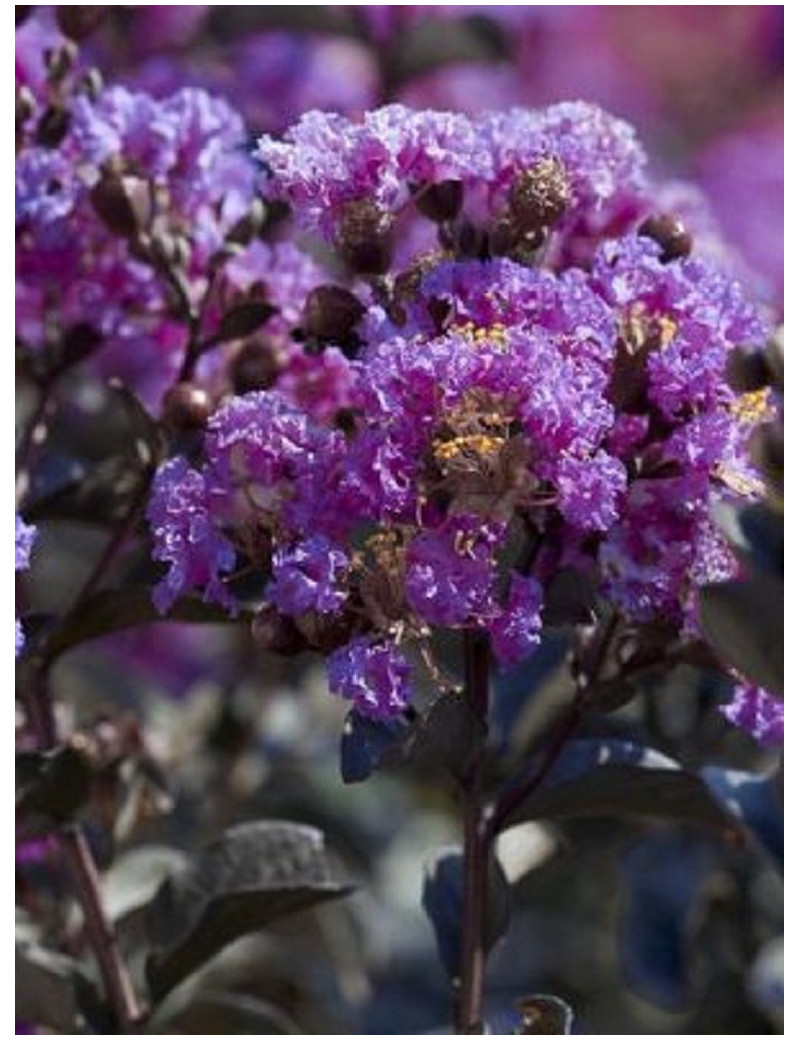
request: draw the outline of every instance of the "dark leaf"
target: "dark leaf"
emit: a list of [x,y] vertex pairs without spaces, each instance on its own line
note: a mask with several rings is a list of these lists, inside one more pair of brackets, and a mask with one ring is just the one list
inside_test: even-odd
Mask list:
[[518,1007],[522,1021],[520,1027],[514,1031],[516,1035],[533,1035],[540,1034],[571,1035],[574,1019],[574,1015],[568,1004],[560,998],[550,995],[533,995],[518,1002]]
[[740,508],[729,503],[719,503],[713,510],[714,519],[746,565],[778,578],[782,578],[784,563],[784,532],[782,519],[777,512],[766,504],[760,502]]
[[81,751],[69,746],[64,746],[48,752],[21,752],[16,759],[17,786],[16,805],[22,815],[31,814],[56,823],[62,823],[72,818],[88,799],[90,792],[92,769],[88,759]]
[[151,951],[146,967],[149,987],[157,1000],[229,943],[246,934],[261,929],[280,916],[306,909],[320,902],[347,894],[349,888],[331,879],[322,834],[314,828],[281,821],[267,821],[234,826],[194,856],[185,869],[164,881],[145,914],[145,928]]
[[222,317],[217,334],[215,338],[216,342],[224,342],[244,338],[254,333],[272,316],[276,313],[276,308],[270,304],[263,301],[248,301],[235,306]]
[[406,728],[405,724],[399,721],[380,722],[368,719],[354,711],[350,711],[345,721],[340,747],[340,770],[343,781],[347,784],[365,780],[382,765],[385,754],[401,737]]
[[221,607],[188,597],[178,601],[167,615],[160,615],[152,604],[152,590],[148,587],[102,590],[82,605],[79,612],[68,617],[54,629],[42,634],[41,641],[30,649],[41,659],[51,661],[76,646],[120,630],[142,624],[179,621],[217,624],[230,622],[231,618]]
[[629,703],[638,694],[638,686],[633,680],[619,678],[617,679],[599,681],[593,685],[591,693],[591,704],[594,709],[605,712],[613,712]]
[[522,802],[504,822],[509,823],[529,819],[564,819],[601,816],[666,819],[701,825],[730,835],[738,831],[737,823],[720,807],[701,779],[684,770],[674,761],[659,752],[627,741],[615,739],[603,740],[586,739],[572,741],[565,746],[543,784]]
[[96,328],[88,322],[79,322],[67,329],[63,336],[61,346],[61,359],[63,364],[68,366],[78,363],[94,352],[102,342],[102,336]]
[[649,834],[625,854],[621,862],[624,904],[621,918],[620,947],[621,968],[627,983],[635,992],[665,1009],[676,1012],[685,1009],[692,996],[692,975],[688,953],[688,926],[710,864],[707,845],[686,834],[659,831]]
[[109,382],[108,386],[112,399],[112,407],[115,400],[120,404],[126,422],[126,430],[129,434],[128,451],[145,467],[152,467],[158,464],[165,456],[166,446],[163,431],[158,423],[146,409],[138,397],[121,381],[114,379]]
[[[422,905],[433,926],[441,962],[451,979],[459,976],[461,961],[463,882],[463,854],[459,848],[443,848],[426,868],[423,884]],[[484,923],[485,949],[487,954],[506,931],[510,922],[510,886],[496,858],[491,854],[489,861],[488,894],[486,899]]]
[[486,735],[486,727],[473,710],[465,696],[455,692],[442,694],[407,730],[402,740],[391,745],[382,756],[382,765],[409,763],[422,770],[444,769],[450,772],[458,779],[462,779],[469,768]]
[[729,664],[749,680],[777,695],[783,696],[783,583],[772,577],[758,573],[745,581],[731,581],[704,587],[700,593],[700,617],[702,626],[713,647]]
[[15,970],[15,1013],[17,1019],[49,1028],[60,1034],[72,1035],[85,1032],[85,1018],[82,1008],[92,1004],[92,985],[75,960],[36,943],[16,943]]
[[112,456],[88,468],[77,460],[55,459],[57,465],[44,468],[43,472],[35,474],[25,509],[27,517],[34,523],[50,520],[75,521],[109,526],[117,523],[127,515],[133,500],[140,490],[142,477],[139,469],[126,456]]
[[155,1033],[165,1032],[192,1035],[244,1034],[253,1036],[297,1034],[299,1030],[280,1009],[257,997],[245,993],[212,991],[193,995],[193,999],[182,1003],[179,1008],[172,1010],[166,1006],[158,1011],[149,1025],[149,1031]]
[[781,870],[783,865],[784,843],[784,815],[780,798],[781,792],[780,780],[774,775],[764,775],[717,767],[708,767],[702,770],[701,774],[710,791],[721,807],[744,826]]

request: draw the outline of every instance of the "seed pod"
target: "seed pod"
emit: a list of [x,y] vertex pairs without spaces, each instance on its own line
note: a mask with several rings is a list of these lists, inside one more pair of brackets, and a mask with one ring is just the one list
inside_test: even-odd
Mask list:
[[681,220],[669,214],[659,214],[648,217],[640,226],[637,233],[641,236],[650,238],[661,246],[660,260],[665,263],[688,256],[691,252],[693,244],[692,237]]
[[571,200],[571,189],[566,170],[557,157],[546,157],[517,175],[509,191],[509,207],[513,222],[525,230],[539,229],[551,226],[567,211]]
[[347,338],[365,313],[365,307],[352,293],[345,289],[334,285],[322,285],[311,291],[306,300],[304,309],[303,326],[308,335],[324,340],[336,341]]
[[342,260],[356,273],[380,275],[388,271],[392,257],[391,221],[388,215],[380,211],[372,201],[364,199],[353,201],[344,205],[340,214],[336,249]]
[[56,17],[59,28],[63,34],[74,41],[79,42],[90,36],[100,24],[107,14],[107,6],[86,6],[58,5],[56,9]]
[[165,395],[162,407],[163,422],[177,431],[189,431],[203,428],[212,412],[212,402],[206,390],[194,383],[187,381],[176,383]]
[[63,141],[69,130],[70,118],[69,114],[66,110],[55,105],[51,105],[43,113],[36,128],[35,139],[36,143],[46,148],[56,148]]
[[263,390],[271,388],[287,364],[286,351],[275,337],[267,337],[263,340],[252,340],[244,344],[230,365],[230,378],[235,394],[242,394],[257,390]]
[[150,183],[141,178],[105,173],[91,191],[90,198],[96,213],[111,231],[124,237],[133,237],[139,230],[149,226],[153,215],[153,197]]
[[420,188],[416,194],[416,207],[422,215],[437,223],[441,223],[454,220],[461,211],[464,195],[464,187],[462,181],[451,179],[426,185]]

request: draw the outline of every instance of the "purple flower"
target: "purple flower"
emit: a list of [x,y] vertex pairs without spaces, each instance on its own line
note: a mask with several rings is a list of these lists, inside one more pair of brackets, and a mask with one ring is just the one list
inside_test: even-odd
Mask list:
[[295,616],[311,611],[326,614],[337,612],[347,598],[347,592],[343,585],[349,562],[346,553],[334,546],[325,536],[316,535],[290,548],[279,549],[273,557],[273,581],[267,591],[267,598],[284,614]]
[[154,559],[169,565],[168,573],[154,591],[153,598],[158,611],[165,614],[181,595],[195,588],[204,589],[204,599],[214,600],[230,609],[235,605],[222,580],[222,575],[233,570],[236,560],[235,548],[220,532],[211,515],[211,491],[202,473],[191,468],[184,458],[174,458],[162,466],[156,474],[148,510],[148,519],[152,533]]
[[363,715],[380,721],[390,719],[401,713],[411,698],[412,692],[410,682],[411,666],[402,653],[395,645],[385,642],[374,642],[365,637],[358,637],[343,647],[333,652],[327,662],[329,686],[332,692],[352,701],[356,711]]
[[[15,513],[15,571],[26,570],[29,565],[30,555],[36,535],[36,527],[26,524],[19,515]],[[20,621],[15,618],[15,657],[24,649],[25,640],[24,632]]]
[[784,709],[783,702],[765,690],[752,684],[739,684],[734,689],[732,699],[720,707],[720,711],[730,723],[748,733],[763,747],[769,748],[782,746],[784,741]]
[[578,530],[583,532],[607,530],[617,518],[619,502],[627,484],[625,467],[619,460],[600,450],[592,458],[577,458],[573,456],[565,456],[557,463],[554,479],[558,493],[558,507],[564,518]]
[[30,555],[33,544],[36,534],[36,528],[32,525],[26,524],[18,514],[15,514],[15,571],[27,569],[29,565]]
[[491,620],[487,627],[490,635],[493,652],[502,667],[511,667],[528,657],[539,644],[541,626],[542,588],[537,579],[512,572],[506,606],[498,616]]
[[407,550],[405,588],[409,605],[420,618],[432,625],[451,627],[462,625],[486,613],[492,603],[491,592],[494,577],[493,544],[479,529],[471,530],[469,526],[450,524],[436,531],[423,531],[414,538]]

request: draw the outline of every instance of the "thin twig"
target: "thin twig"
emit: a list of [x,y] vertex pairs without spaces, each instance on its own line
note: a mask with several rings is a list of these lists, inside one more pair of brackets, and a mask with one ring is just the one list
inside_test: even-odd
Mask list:
[[490,812],[486,831],[491,837],[495,836],[516,810],[535,793],[547,777],[566,744],[579,727],[591,698],[592,689],[601,673],[618,624],[618,615],[614,613],[596,629],[595,635],[577,672],[573,699],[550,733],[543,756],[513,781],[503,794],[498,798]]

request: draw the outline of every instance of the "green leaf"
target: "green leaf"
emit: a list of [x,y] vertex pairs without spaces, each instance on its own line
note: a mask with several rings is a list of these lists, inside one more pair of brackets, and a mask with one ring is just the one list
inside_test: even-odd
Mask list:
[[347,894],[351,888],[331,879],[322,834],[316,829],[289,822],[265,821],[245,824],[230,829],[191,858],[185,869],[172,875],[161,886],[144,914],[144,928],[151,950],[146,969],[150,989],[156,1001],[233,940],[263,928],[277,918]]
[[700,620],[705,633],[716,651],[738,672],[754,683],[777,695],[783,696],[783,667],[784,645],[783,616],[783,583],[774,577],[759,573],[746,580],[725,582],[704,587],[700,592]]

